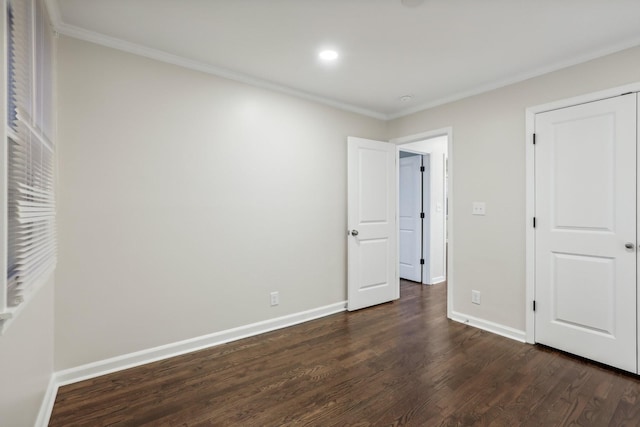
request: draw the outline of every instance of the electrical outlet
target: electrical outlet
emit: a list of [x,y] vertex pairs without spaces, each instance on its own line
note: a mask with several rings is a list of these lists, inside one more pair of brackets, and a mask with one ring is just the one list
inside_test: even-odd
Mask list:
[[472,294],[471,299],[472,303],[475,304],[480,305],[481,301],[481,295],[480,291],[472,290]]
[[475,215],[485,215],[486,207],[486,206],[485,202],[473,202],[472,207],[472,214]]
[[270,304],[271,306],[275,306],[279,305],[279,292],[275,291],[270,293]]

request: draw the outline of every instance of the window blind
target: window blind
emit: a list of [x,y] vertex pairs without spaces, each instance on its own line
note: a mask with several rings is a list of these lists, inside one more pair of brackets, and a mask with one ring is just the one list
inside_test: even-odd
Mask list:
[[51,54],[45,37],[41,37],[42,29],[33,28],[35,22],[39,28],[47,20],[42,16],[45,12],[42,3],[31,0],[14,0],[8,2],[7,20],[8,60],[7,81],[8,105],[7,124],[7,271],[6,304],[8,309],[19,306],[26,298],[52,271],[56,262],[55,204],[54,179],[55,160],[54,145],[42,130],[47,125],[43,105],[44,99],[49,99],[48,92],[51,86],[50,76],[43,75],[44,61]]

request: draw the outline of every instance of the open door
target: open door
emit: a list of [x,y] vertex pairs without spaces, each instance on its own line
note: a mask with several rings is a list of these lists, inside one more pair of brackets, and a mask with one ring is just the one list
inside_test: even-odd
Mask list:
[[400,157],[399,162],[399,210],[398,214],[399,228],[399,278],[418,282],[422,282],[422,266],[421,261],[422,257],[423,217],[423,195],[422,182],[423,176],[422,155],[416,154],[408,157]]
[[399,280],[397,270],[396,212],[397,196],[396,146],[388,143],[352,137],[348,137],[348,310],[351,311],[394,300],[399,298]]

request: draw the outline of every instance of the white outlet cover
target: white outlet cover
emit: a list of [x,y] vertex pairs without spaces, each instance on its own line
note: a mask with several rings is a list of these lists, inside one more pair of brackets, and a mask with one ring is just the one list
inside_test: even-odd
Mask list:
[[472,207],[472,214],[475,215],[485,215],[486,209],[486,203],[484,202],[473,202]]
[[480,291],[478,291],[472,290],[472,303],[477,304],[479,305],[481,302],[481,295]]
[[270,293],[270,304],[271,306],[275,306],[279,305],[279,293],[276,291]]

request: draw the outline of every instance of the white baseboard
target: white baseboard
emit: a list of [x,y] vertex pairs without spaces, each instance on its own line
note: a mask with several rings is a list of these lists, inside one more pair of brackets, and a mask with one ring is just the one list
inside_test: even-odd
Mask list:
[[446,276],[437,276],[439,277],[432,278],[432,283],[424,283],[422,284],[429,285],[434,285],[445,282],[446,280]]
[[58,386],[55,380],[55,374],[53,374],[50,380],[38,413],[37,418],[35,424],[36,427],[46,427],[49,423],[49,421],[57,394]]
[[496,323],[453,311],[450,317],[452,320],[472,326],[499,335],[524,343],[526,340],[526,333],[523,331]]
[[298,324],[341,312],[346,311],[346,301],[251,324],[169,344],[119,356],[95,362],[56,372],[53,376],[40,409],[36,426],[46,426],[49,420],[58,388],[62,386],[122,370],[196,351]]

